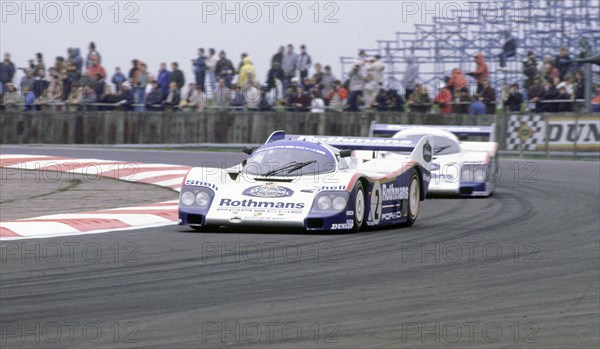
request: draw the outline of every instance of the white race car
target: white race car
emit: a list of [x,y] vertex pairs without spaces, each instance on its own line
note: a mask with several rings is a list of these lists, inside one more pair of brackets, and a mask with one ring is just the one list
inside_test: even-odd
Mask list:
[[[429,194],[442,194],[464,196],[489,196],[494,193],[498,170],[497,153],[498,145],[495,141],[495,125],[487,126],[436,126],[380,124],[372,123],[370,131],[370,136],[392,135],[392,139],[418,139],[424,136],[431,136],[434,145],[431,173],[432,177],[429,189]],[[377,155],[382,158],[397,158],[402,159],[405,155],[397,152],[381,152]],[[469,142],[460,140],[469,137],[486,137],[488,141]]]
[[[250,156],[239,165],[227,169],[200,167],[194,167],[186,176],[181,191],[179,205],[179,223],[201,231],[207,227],[231,226],[290,227],[319,231],[340,230],[359,230],[364,227],[374,227],[399,224],[412,225],[417,218],[420,208],[420,201],[424,200],[430,179],[429,167],[432,156],[431,136],[406,139],[392,139],[356,137],[286,135],[283,131],[273,132],[266,144],[256,149],[245,149]],[[363,151],[387,151],[406,152],[406,156],[396,155],[394,159],[374,158],[365,161],[352,156],[352,150]]]

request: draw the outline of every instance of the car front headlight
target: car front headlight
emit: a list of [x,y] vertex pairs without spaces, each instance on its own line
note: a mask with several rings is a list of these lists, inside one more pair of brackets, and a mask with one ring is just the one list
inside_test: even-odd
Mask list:
[[345,209],[347,205],[347,201],[344,197],[340,196],[336,196],[333,201],[333,208],[338,211],[341,211]]
[[182,193],[181,198],[181,203],[187,206],[189,206],[193,204],[196,199],[193,193],[189,191],[185,191],[187,192]]
[[320,210],[325,211],[331,208],[331,203],[332,205],[331,199],[327,196],[321,196],[317,201],[317,205],[319,209]]
[[346,209],[349,196],[349,192],[337,191],[335,192],[322,192],[317,195],[314,201],[311,211],[321,213],[338,213]]
[[208,193],[203,191],[202,191],[198,193],[195,199],[196,202],[200,208],[207,208],[210,202],[210,197]]

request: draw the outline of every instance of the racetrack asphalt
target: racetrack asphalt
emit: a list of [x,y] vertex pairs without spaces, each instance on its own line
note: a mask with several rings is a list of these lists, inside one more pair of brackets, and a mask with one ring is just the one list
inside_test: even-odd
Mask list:
[[[600,166],[599,162],[503,160],[495,196],[484,199],[433,199],[423,202],[418,222],[411,228],[396,228],[349,234],[313,234],[238,229],[204,233],[178,226],[60,238],[1,242],[0,287],[0,346],[21,348],[143,347],[178,348],[218,347],[355,348],[598,348],[600,341]],[[183,152],[98,150],[10,147],[2,145],[2,152],[167,163],[197,166],[207,162],[233,164],[244,154]]]

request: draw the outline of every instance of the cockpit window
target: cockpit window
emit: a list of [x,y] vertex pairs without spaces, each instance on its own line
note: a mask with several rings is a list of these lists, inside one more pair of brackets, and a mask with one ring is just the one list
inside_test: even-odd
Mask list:
[[324,148],[318,145],[308,145],[288,144],[286,145],[274,145],[264,146],[255,151],[249,159],[244,167],[245,172],[252,175],[267,176],[289,176],[306,175],[333,172],[336,167],[334,157]]

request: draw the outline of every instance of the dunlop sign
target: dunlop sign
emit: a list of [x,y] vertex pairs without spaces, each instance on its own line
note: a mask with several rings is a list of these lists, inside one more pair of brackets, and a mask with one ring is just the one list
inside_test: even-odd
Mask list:
[[[520,143],[525,151],[545,151],[547,146],[549,151],[600,151],[600,115],[590,115],[569,116],[563,115],[550,116],[546,115],[547,123],[543,117],[539,115],[514,115],[510,117],[508,125],[507,142],[507,150],[519,150]],[[548,136],[547,142],[546,135]]]

